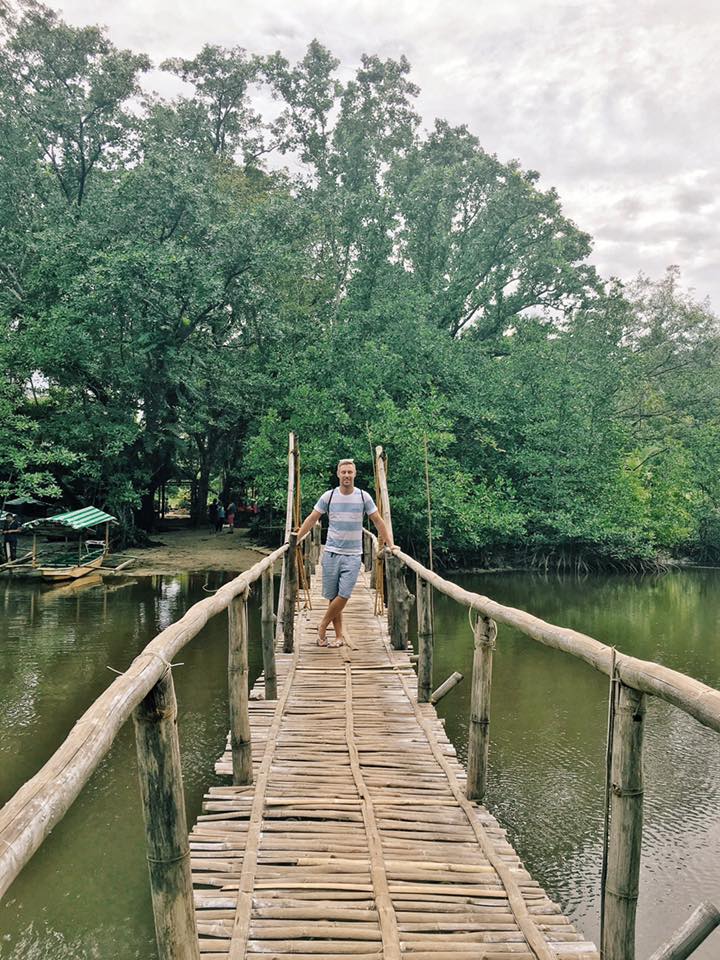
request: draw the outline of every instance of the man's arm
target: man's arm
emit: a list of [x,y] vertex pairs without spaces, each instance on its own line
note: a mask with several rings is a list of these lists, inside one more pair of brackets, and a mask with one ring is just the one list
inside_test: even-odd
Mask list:
[[314,509],[306,518],[298,529],[297,534],[298,543],[300,542],[310,529],[312,529],[321,517],[322,513],[319,511]]
[[369,519],[373,522],[382,540],[387,547],[392,550],[395,545],[386,525],[378,510],[374,514],[369,515]]

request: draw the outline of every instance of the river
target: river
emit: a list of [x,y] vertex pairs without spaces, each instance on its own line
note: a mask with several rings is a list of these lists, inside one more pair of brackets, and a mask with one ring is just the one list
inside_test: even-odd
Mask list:
[[[608,680],[587,666],[501,627],[494,666],[488,805],[503,824],[526,865],[586,935],[597,942]],[[228,578],[227,573],[134,578],[73,588],[0,581],[0,803],[4,803],[61,743],[75,721],[113,679],[108,667],[121,671],[154,635]],[[136,775],[132,724],[127,725],[71,810],[0,903],[0,957],[4,960],[153,960],[156,956],[144,857],[144,841]],[[646,782],[645,826],[638,926],[638,958],[647,957],[704,898],[720,902],[720,737],[670,706],[651,700],[646,725],[645,773]],[[590,634],[624,652],[672,666],[715,686],[720,686],[720,570],[695,570],[654,577],[595,576],[581,579],[523,574],[454,576],[465,587]],[[199,814],[204,788],[221,780],[213,774],[214,758],[221,752],[227,729],[226,664],[226,617],[219,616],[177,657],[183,664],[174,671],[180,713],[179,724],[189,825]],[[442,596],[436,596],[436,681],[459,669],[467,678],[438,706],[449,734],[464,760],[473,643],[466,611]],[[717,958],[719,930],[694,954],[694,960]],[[260,640],[251,644],[251,681],[260,673]],[[256,600],[251,605],[251,636],[259,638],[259,613]]]

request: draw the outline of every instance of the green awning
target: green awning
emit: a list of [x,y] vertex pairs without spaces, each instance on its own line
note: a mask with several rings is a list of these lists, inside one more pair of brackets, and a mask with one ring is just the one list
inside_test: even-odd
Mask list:
[[87,507],[79,510],[72,511],[46,518],[41,518],[27,522],[23,525],[23,529],[38,533],[52,534],[73,531],[80,531],[106,523],[118,523],[116,518],[94,507]]

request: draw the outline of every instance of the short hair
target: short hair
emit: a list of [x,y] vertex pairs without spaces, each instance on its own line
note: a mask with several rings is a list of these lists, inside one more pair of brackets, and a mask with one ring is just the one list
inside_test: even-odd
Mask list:
[[355,462],[353,458],[346,458],[339,460],[336,469],[339,470],[342,466],[347,465],[351,465],[355,468]]

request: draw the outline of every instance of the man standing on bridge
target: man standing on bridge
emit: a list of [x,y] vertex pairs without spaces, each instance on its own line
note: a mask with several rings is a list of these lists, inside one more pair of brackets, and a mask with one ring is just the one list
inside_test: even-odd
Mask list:
[[[388,530],[371,496],[366,492],[354,486],[356,470],[353,459],[341,459],[337,467],[339,486],[325,492],[297,531],[298,540],[302,539],[324,514],[328,514],[328,530],[322,563],[323,573],[323,595],[329,602],[329,606],[318,627],[318,646],[341,646],[344,641],[342,625],[342,613],[349,599],[359,574],[362,557],[362,525],[364,512],[372,520],[385,544],[392,550],[394,544]],[[329,643],[325,633],[331,621],[335,630],[335,640]]]

